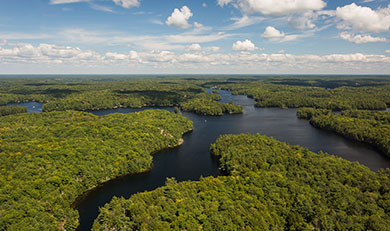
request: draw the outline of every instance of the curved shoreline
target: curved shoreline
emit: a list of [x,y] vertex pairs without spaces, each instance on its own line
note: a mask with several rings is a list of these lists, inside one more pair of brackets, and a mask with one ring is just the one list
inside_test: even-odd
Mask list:
[[[144,171],[130,173],[119,175],[113,178],[108,179],[102,182],[97,185],[92,187],[89,189],[85,191],[74,200],[70,207],[73,209],[78,210],[76,209],[81,201],[87,197],[90,193],[99,188],[103,186],[111,181],[120,179],[128,176],[146,173],[151,171],[153,168],[153,160],[150,168],[143,170]],[[184,135],[193,131],[193,128],[183,133],[181,138],[178,141],[177,145],[172,146],[168,146],[158,150],[153,151],[149,154],[152,156],[162,151],[175,148],[180,146],[184,143],[183,136]]]

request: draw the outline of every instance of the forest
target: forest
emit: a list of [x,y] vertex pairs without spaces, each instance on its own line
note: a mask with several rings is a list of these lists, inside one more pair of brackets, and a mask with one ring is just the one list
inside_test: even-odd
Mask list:
[[27,113],[27,109],[26,107],[18,106],[0,106],[0,116],[4,116],[9,115],[23,113]]
[[227,104],[225,103],[218,102],[214,100],[205,98],[196,98],[186,102],[181,105],[182,110],[185,111],[194,112],[198,114],[211,115],[216,115],[220,116],[224,114],[224,113],[233,114],[239,114],[243,113],[243,108],[242,106],[233,104],[232,102]]
[[169,81],[160,81],[156,79],[118,79],[100,80],[75,78],[62,80],[50,79],[26,80],[13,81],[9,80],[4,80],[0,82],[5,87],[0,87],[0,105],[9,103],[33,101],[44,102],[43,111],[49,112],[54,111],[74,110],[79,111],[86,111],[106,109],[111,109],[120,107],[129,108],[139,108],[149,106],[179,106],[185,111],[189,111],[202,114],[213,115],[221,115],[224,113],[242,113],[242,107],[232,103],[227,104],[219,103],[220,97],[215,89],[213,94],[207,92],[199,85],[205,81],[195,81],[176,79]]
[[[312,125],[373,146],[390,157],[390,113],[379,111],[390,107],[390,77],[334,77],[308,76],[304,77],[282,76],[186,76],[182,77],[162,76],[127,77],[109,76],[70,77],[55,76],[51,77],[0,79],[0,106],[0,132],[0,230],[73,230],[77,229],[79,214],[71,205],[84,193],[102,183],[122,175],[147,171],[152,167],[152,154],[158,150],[177,146],[183,134],[193,129],[193,122],[180,115],[180,110],[206,115],[216,115],[243,113],[243,107],[232,103],[221,103],[220,89],[230,90],[235,94],[244,94],[255,99],[257,107],[298,108],[297,113],[298,118],[309,120]],[[167,179],[166,185],[153,191],[133,195],[130,199],[116,198],[101,208],[100,213],[93,226],[94,230],[376,230],[390,230],[390,169],[373,172],[364,166],[322,153],[314,153],[304,148],[287,144],[265,136],[242,134],[238,135],[222,135],[211,147],[211,153],[219,159],[220,168],[225,176],[202,178],[198,181],[177,182],[172,178]],[[148,106],[173,106],[175,113],[159,110],[149,110],[137,113],[115,114],[99,117],[86,111],[119,108],[140,108]],[[44,102],[43,113],[27,114],[26,108],[18,106],[4,106],[10,103],[27,102]]]
[[308,119],[312,125],[318,128],[329,130],[348,138],[369,144],[376,148],[389,157],[390,157],[390,113],[378,111],[356,110],[350,110],[342,111],[341,114],[334,114],[329,110],[309,108],[301,108],[297,110],[297,118]]
[[147,171],[152,167],[152,153],[162,149],[177,146],[180,142],[183,133],[192,130],[193,126],[191,121],[182,116],[162,110],[148,110],[142,112],[126,114],[112,114],[100,117],[84,112],[69,111],[65,112],[50,112],[27,114],[28,113],[0,117],[0,230],[75,230],[78,225],[78,211],[70,207],[79,196],[101,183],[122,175]]
[[322,153],[314,153],[305,148],[290,145],[262,135],[240,134],[242,135],[222,135],[211,147],[211,152],[220,158],[220,168],[226,172],[227,176],[201,178],[198,182],[177,182],[173,179],[167,179],[166,185],[153,191],[135,194],[128,199],[116,198],[100,209],[100,213],[93,226],[93,230],[263,230],[389,230],[390,224],[390,169],[373,172],[364,166]]
[[[384,79],[388,81],[382,81],[376,85],[372,84],[366,85],[363,84],[355,86],[344,86],[340,83],[336,88],[328,88],[313,86],[298,86],[293,84],[289,85],[289,81],[285,80],[284,82],[272,80],[256,81],[242,81],[237,83],[221,82],[223,83],[216,82],[205,85],[208,86],[216,86],[227,90],[231,90],[233,94],[239,94],[248,95],[256,100],[255,107],[269,107],[290,108],[309,107],[329,109],[338,111],[341,110],[358,109],[379,110],[383,110],[390,105],[390,80]],[[335,85],[337,81],[335,81],[331,84]],[[340,80],[340,82],[345,82],[345,80]]]

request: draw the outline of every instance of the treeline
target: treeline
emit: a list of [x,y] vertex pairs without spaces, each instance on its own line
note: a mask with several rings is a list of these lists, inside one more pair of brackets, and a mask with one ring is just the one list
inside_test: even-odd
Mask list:
[[293,146],[265,136],[244,134],[242,135],[222,135],[211,148],[212,153],[220,158],[220,166],[229,176],[201,178],[199,182],[184,182],[178,183],[173,179],[168,179],[165,186],[149,192],[135,194],[130,199],[116,198],[100,209],[100,213],[93,226],[93,230],[263,230],[388,230],[390,226],[390,170],[373,172],[364,166],[322,153],[317,154],[298,146]]
[[309,119],[313,126],[323,129],[333,131],[345,137],[358,141],[366,143],[375,147],[381,151],[381,152],[390,157],[390,113],[386,112],[375,111],[353,110],[342,111],[341,114],[334,114],[329,111],[310,108],[300,108],[297,112],[298,118]]
[[244,82],[230,83],[226,84],[222,83],[218,87],[225,89],[232,90],[233,94],[243,94],[253,98],[256,100],[255,107],[270,107],[291,108],[308,107],[321,108],[335,110],[363,109],[374,110],[384,110],[390,103],[390,88],[389,81],[385,82],[378,86],[352,87],[347,87],[343,86],[332,89],[328,89],[319,87],[305,86],[298,86],[279,84],[273,84],[268,81],[254,81],[252,82]]
[[23,113],[27,113],[27,109],[26,107],[18,106],[0,106],[0,116],[4,116],[9,115]]
[[191,121],[182,116],[162,110],[148,110],[143,112],[124,114],[112,114],[100,117],[88,113],[76,111],[23,114],[1,117],[0,121],[0,230],[75,230],[78,225],[78,212],[70,207],[77,197],[101,183],[125,174],[142,172],[150,169],[152,165],[152,153],[164,148],[178,146],[183,133],[191,130],[193,126]]
[[224,113],[233,114],[239,114],[243,113],[243,107],[239,105],[236,105],[232,103],[227,104],[225,103],[218,102],[214,100],[205,98],[197,98],[190,100],[182,104],[181,105],[181,109],[184,111],[188,111],[206,115],[216,115],[220,116],[224,114]]

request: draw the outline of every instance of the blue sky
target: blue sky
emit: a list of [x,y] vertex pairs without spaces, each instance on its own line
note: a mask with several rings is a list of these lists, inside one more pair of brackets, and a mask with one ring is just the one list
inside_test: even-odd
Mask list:
[[390,0],[362,0],[358,1],[340,0],[173,0],[166,1],[147,0],[1,0],[0,5],[0,74],[147,74],[157,73],[194,74],[329,74],[390,74]]

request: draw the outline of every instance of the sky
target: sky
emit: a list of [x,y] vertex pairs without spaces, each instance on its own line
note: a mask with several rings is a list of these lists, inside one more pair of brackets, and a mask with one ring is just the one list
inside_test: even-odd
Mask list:
[[360,0],[356,1],[342,0],[0,0],[0,74],[390,74],[390,0]]

